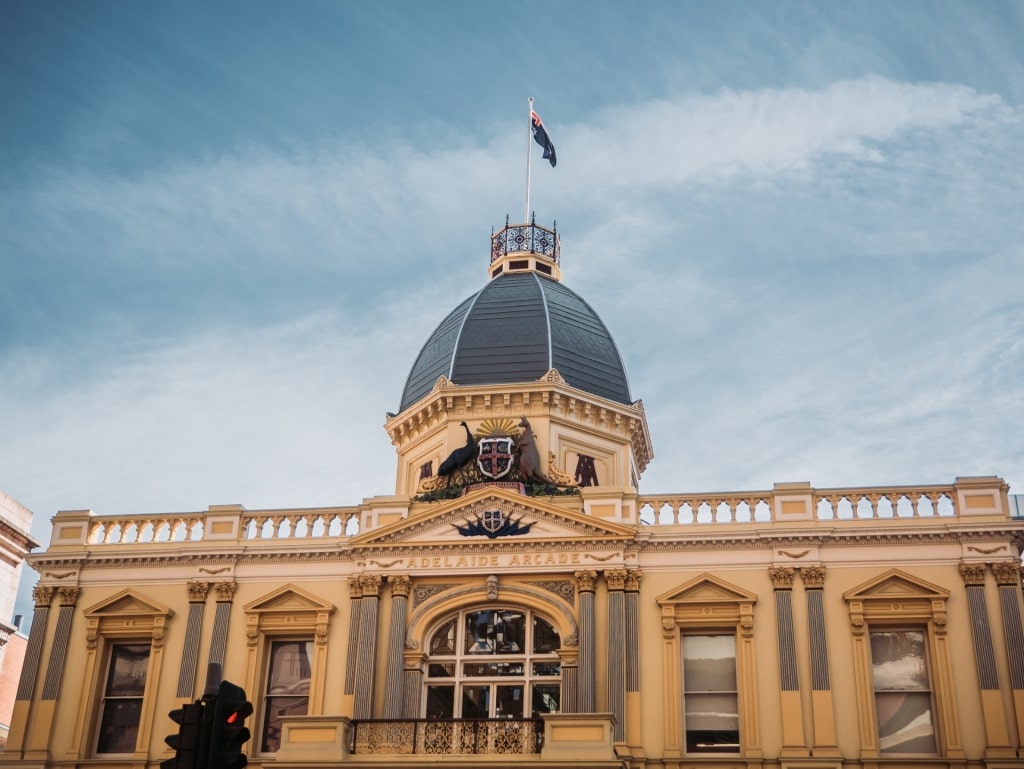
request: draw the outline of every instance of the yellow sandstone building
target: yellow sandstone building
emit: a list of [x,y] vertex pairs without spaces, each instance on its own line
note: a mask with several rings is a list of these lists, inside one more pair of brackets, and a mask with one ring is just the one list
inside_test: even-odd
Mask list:
[[1020,558],[1024,524],[1005,483],[997,477],[959,478],[947,485],[832,488],[785,482],[760,491],[645,495],[637,487],[653,453],[645,410],[631,395],[616,344],[591,307],[561,282],[557,233],[529,222],[493,234],[488,282],[459,305],[430,336],[408,374],[398,414],[388,414],[385,427],[397,451],[396,493],[345,507],[261,510],[216,505],[195,513],[109,517],[86,510],[58,512],[47,551],[28,556],[40,579],[10,738],[0,764],[27,769],[152,769],[172,755],[163,738],[175,729],[167,712],[201,696],[208,663],[222,663],[224,678],[243,686],[253,704],[249,765],[290,769],[434,766],[837,769],[841,767],[1024,767],[1024,637]]

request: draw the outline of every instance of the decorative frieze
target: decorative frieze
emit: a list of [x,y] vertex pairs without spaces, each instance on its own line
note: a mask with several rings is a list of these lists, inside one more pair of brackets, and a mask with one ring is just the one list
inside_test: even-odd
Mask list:
[[605,570],[604,575],[609,590],[620,592],[624,590],[628,572],[624,569],[613,569],[611,570]]
[[442,584],[417,584],[412,593],[416,605],[420,604],[428,600],[434,596],[446,590],[450,589],[454,585],[447,583]]
[[985,580],[985,565],[976,563],[961,563],[959,566],[959,572],[963,581],[966,586],[984,586]]
[[188,582],[186,586],[190,603],[201,603],[205,602],[210,586],[208,582],[192,580]]
[[990,566],[993,574],[998,585],[1003,586],[1020,586],[1022,571],[1020,564],[1012,561],[993,562]]
[[214,584],[217,602],[232,602],[237,588],[237,582],[233,581],[221,581]]
[[792,589],[795,573],[795,569],[788,567],[769,567],[769,576],[775,590],[785,590]]
[[55,595],[57,590],[56,586],[50,585],[37,584],[33,589],[32,594],[36,607],[47,607],[51,605],[52,600]]
[[825,577],[825,567],[822,565],[812,565],[810,566],[802,566],[798,569],[799,575],[806,589],[823,589],[823,585]]
[[399,575],[393,575],[388,577],[388,581],[391,587],[392,595],[408,598],[411,591],[412,580],[408,575],[403,574]]
[[573,573],[577,583],[577,590],[581,593],[592,593],[595,591],[597,576],[597,572],[593,570],[580,570]]
[[625,589],[628,592],[639,592],[640,588],[640,584],[643,575],[641,569],[627,569],[627,575]]
[[572,582],[565,580],[559,580],[557,581],[548,581],[532,582],[526,583],[554,593],[571,604],[575,595],[575,590]]
[[361,596],[364,598],[370,597],[379,598],[381,589],[383,582],[383,577],[380,575],[365,575],[358,577],[361,587]]

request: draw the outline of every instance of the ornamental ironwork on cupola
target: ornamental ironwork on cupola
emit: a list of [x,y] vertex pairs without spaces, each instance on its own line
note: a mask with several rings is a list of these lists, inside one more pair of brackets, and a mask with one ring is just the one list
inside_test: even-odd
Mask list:
[[491,236],[491,258],[489,268],[489,274],[492,279],[504,274],[515,272],[536,272],[556,280],[561,280],[560,265],[560,247],[556,224],[550,229],[536,224],[535,214],[527,224],[511,224],[507,215],[505,226]]

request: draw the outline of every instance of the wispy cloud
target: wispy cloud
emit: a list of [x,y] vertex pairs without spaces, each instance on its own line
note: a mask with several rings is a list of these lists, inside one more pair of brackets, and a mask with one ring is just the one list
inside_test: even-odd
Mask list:
[[[1024,455],[1005,428],[1023,404],[1010,382],[1024,378],[1019,290],[1024,271],[1019,237],[1021,114],[998,97],[953,84],[909,84],[868,77],[815,90],[726,91],[623,106],[574,123],[550,126],[561,155],[558,169],[535,172],[534,202],[562,223],[566,280],[601,312],[627,359],[634,394],[646,402],[658,456],[645,478],[646,489],[763,485],[774,480],[806,479],[819,484],[944,481],[953,473],[1018,472]],[[56,291],[50,337],[0,358],[0,374],[15,385],[0,395],[4,423],[22,438],[0,450],[0,463],[17,483],[9,491],[44,516],[57,507],[90,506],[113,512],[237,501],[256,506],[357,502],[362,495],[391,491],[394,458],[381,427],[384,410],[395,408],[408,367],[435,322],[485,280],[487,226],[520,211],[522,130],[509,129],[440,150],[387,141],[375,146],[320,145],[281,154],[253,148],[228,156],[117,175],[88,168],[43,168],[35,179],[0,188],[0,250],[19,256],[16,291],[45,293],[61,282],[84,284],[95,301],[61,309]],[[90,349],[54,359],[55,341],[76,329],[89,329]]]

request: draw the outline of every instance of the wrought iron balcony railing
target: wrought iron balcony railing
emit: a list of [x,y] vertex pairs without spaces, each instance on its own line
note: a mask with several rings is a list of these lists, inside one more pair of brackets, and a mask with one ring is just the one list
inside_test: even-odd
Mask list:
[[544,731],[542,720],[503,718],[499,719],[422,719],[400,720],[353,720],[351,752],[358,755],[493,755],[497,754],[514,755],[540,754]]
[[491,264],[509,253],[531,253],[546,257],[557,264],[560,258],[560,245],[556,227],[551,230],[535,224],[535,217],[527,224],[511,225],[506,216],[506,224],[501,230],[491,235]]

